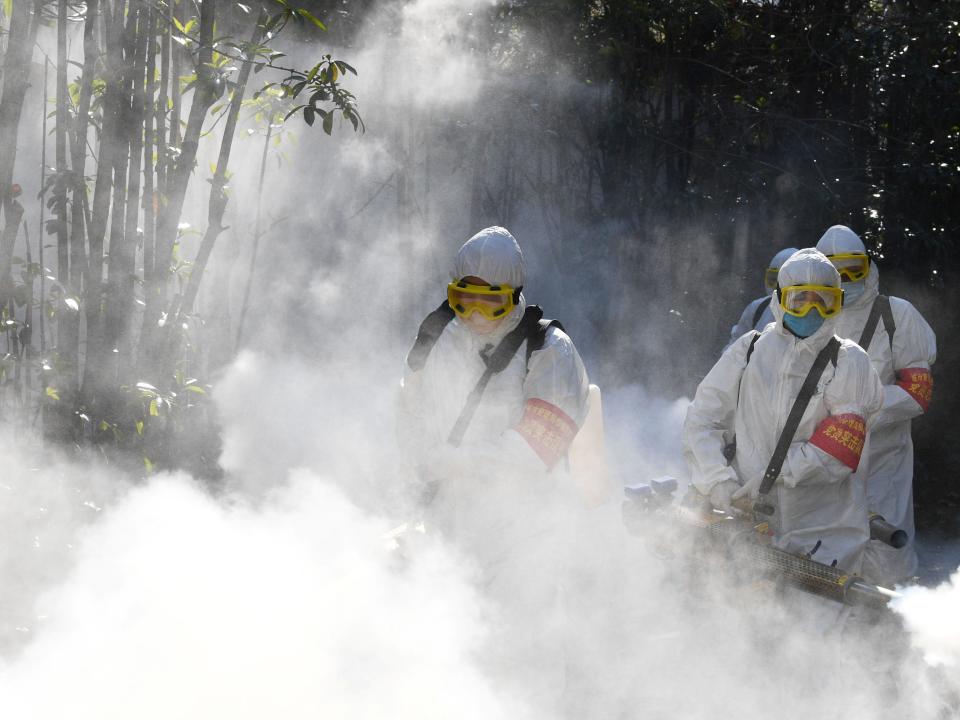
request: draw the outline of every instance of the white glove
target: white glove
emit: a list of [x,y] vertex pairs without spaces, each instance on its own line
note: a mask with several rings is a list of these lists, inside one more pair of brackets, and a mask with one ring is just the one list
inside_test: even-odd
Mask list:
[[734,493],[738,491],[739,485],[735,482],[731,480],[727,480],[715,484],[711,489],[708,496],[711,505],[715,508],[725,512],[730,512],[732,509],[732,498],[737,496]]
[[762,477],[758,475],[755,477],[750,479],[741,487],[733,493],[732,498],[735,501],[743,498],[747,498],[755,500],[759,497],[759,489]]

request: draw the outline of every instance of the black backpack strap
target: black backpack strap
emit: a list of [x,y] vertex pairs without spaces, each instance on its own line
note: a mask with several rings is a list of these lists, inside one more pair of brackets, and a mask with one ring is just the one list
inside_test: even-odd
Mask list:
[[744,370],[746,369],[746,365],[748,365],[756,344],[762,334],[758,331],[754,331],[753,337],[749,345],[746,355]]
[[875,332],[878,322],[882,318],[884,323],[884,327],[887,333],[892,351],[893,343],[893,335],[896,329],[895,323],[893,317],[889,297],[884,295],[878,295],[875,299],[872,305],[871,310],[858,343],[865,350],[867,350]]
[[759,487],[759,495],[767,495],[780,473],[788,451],[804,413],[815,391],[827,363],[832,362],[836,366],[840,342],[835,335],[820,352],[814,362],[792,407]]
[[486,387],[493,375],[500,372],[506,368],[522,344],[531,334],[538,325],[543,315],[542,309],[537,306],[528,306],[518,326],[505,336],[494,350],[489,345],[481,352],[486,368],[470,394],[448,438],[448,443],[455,447],[460,445],[479,404]]
[[[742,378],[747,366],[754,351],[755,346],[761,335],[760,331],[753,331],[753,335],[746,354],[745,362],[738,385],[737,401],[739,405],[740,386],[742,385]],[[724,457],[730,462],[734,459],[736,452],[736,438],[734,437],[732,441],[725,446],[723,450]]]
[[447,325],[454,318],[454,312],[449,306],[446,299],[440,306],[426,317],[421,324],[414,344],[407,356],[407,366],[414,371],[422,370],[433,347]]
[[751,325],[751,329],[755,328],[762,315],[769,306],[771,302],[772,296],[768,296],[758,305],[755,311]]
[[891,351],[893,350],[893,337],[896,330],[896,326],[893,315],[889,296],[879,295],[876,301],[880,303],[881,311],[881,315],[885,329],[888,335]]
[[526,365],[528,366],[533,353],[542,349],[545,343],[548,330],[552,327],[557,328],[565,332],[563,325],[557,320],[540,319],[538,323],[532,327],[532,334],[527,338],[526,355]]

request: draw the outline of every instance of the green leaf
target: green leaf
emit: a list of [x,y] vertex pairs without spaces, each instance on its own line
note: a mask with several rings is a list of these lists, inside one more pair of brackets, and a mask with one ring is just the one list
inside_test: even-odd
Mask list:
[[325,31],[326,29],[325,25],[317,18],[311,13],[307,10],[301,8],[296,11],[299,16],[304,18],[310,21],[320,29]]
[[144,423],[142,420],[138,420],[137,422],[136,420],[136,430],[138,434],[142,436],[143,434]]
[[147,457],[143,457],[145,468],[148,474],[153,472],[155,467],[154,463]]
[[150,403],[149,408],[149,415],[153,417],[159,416],[158,403],[156,399],[152,399]]
[[358,130],[359,120],[356,115],[349,111],[344,111],[344,115],[351,123],[355,132]]
[[331,135],[332,131],[333,123],[333,112],[327,112],[323,120],[323,130],[327,135]]
[[316,112],[314,106],[306,105],[303,111],[304,119],[308,125],[312,126],[314,122]]
[[202,387],[195,385],[188,385],[185,390],[199,394],[205,395],[206,391]]
[[302,108],[307,106],[300,105],[295,107],[288,112],[286,114],[283,119],[284,122],[297,112]]
[[60,397],[57,389],[51,386],[46,386],[46,396],[56,401],[60,401]]

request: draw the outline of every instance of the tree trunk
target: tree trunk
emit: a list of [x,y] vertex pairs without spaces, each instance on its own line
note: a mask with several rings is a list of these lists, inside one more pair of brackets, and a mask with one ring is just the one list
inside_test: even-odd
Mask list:
[[[123,26],[123,0],[116,0],[116,8],[112,13],[108,2],[103,2],[101,7],[105,30],[106,58],[104,97],[96,179],[90,225],[88,234],[89,252],[85,282],[87,301],[86,311],[87,325],[87,356],[83,384],[83,395],[86,403],[97,404],[103,384],[103,369],[108,349],[104,340],[103,300],[104,288],[104,241],[110,210],[110,201],[114,191],[114,167],[126,152],[125,137],[122,126],[124,95],[124,81],[122,44]],[[115,206],[114,215],[119,211]]]
[[146,72],[146,96],[143,103],[144,123],[143,165],[144,187],[142,202],[143,216],[143,259],[144,272],[140,277],[145,277],[147,266],[152,264],[152,249],[155,231],[154,196],[155,191],[154,178],[155,165],[153,159],[155,143],[154,123],[156,116],[155,96],[157,87],[155,42],[156,34],[156,12],[148,7],[146,11],[146,55],[147,59]]
[[248,310],[251,292],[255,275],[257,257],[261,235],[261,216],[262,198],[267,158],[272,132],[272,117],[268,117],[268,127],[261,156],[258,182],[254,229],[249,270],[237,325],[237,333],[235,345],[235,351],[240,351],[243,335],[243,327]]
[[[68,0],[58,0],[57,33],[56,112],[55,139],[55,160],[58,178],[54,186],[54,205],[56,217],[57,257],[57,277],[68,297],[77,297],[79,288],[73,287],[70,281],[68,218],[67,200],[69,187],[73,184],[69,179],[67,155],[67,139],[70,122],[68,107],[67,69],[68,60],[66,45]],[[57,380],[61,394],[61,407],[66,413],[73,403],[78,381],[78,314],[73,308],[62,301],[57,308],[57,353],[63,372]],[[82,202],[79,209],[82,227]]]
[[134,281],[138,222],[139,218],[142,157],[144,144],[143,131],[145,94],[144,89],[145,58],[148,42],[146,29],[148,9],[137,0],[129,16],[125,57],[127,67],[132,67],[130,82],[125,84],[131,98],[129,113],[125,123],[129,148],[126,189],[124,226],[119,245],[115,246],[112,236],[108,268],[110,278],[107,308],[107,346],[117,349],[117,382],[122,385],[130,382],[129,374],[132,363],[132,346],[129,321],[134,302]]
[[127,237],[127,203],[128,169],[131,164],[131,136],[141,132],[141,128],[134,125],[132,102],[134,74],[133,50],[136,24],[140,6],[132,3],[127,12],[127,24],[124,28],[123,2],[119,2],[114,9],[114,31],[118,36],[113,43],[109,43],[115,56],[115,67],[120,68],[118,127],[115,141],[118,148],[114,157],[112,207],[110,218],[110,230],[106,292],[106,301],[104,309],[103,350],[111,355],[112,361],[108,366],[113,372],[109,380],[112,385],[116,380],[115,374],[119,351],[118,344],[122,323],[122,317],[118,301],[124,254],[127,250],[127,242],[132,240]]
[[[240,111],[253,64],[245,61],[241,67],[228,110],[215,172],[212,180],[208,208],[208,225],[193,265],[182,300],[171,308],[169,315],[175,322],[167,324],[169,335],[165,369],[170,375],[180,344],[180,318],[192,311],[206,267],[218,237],[225,229],[222,224],[228,198],[225,192],[230,155]],[[263,34],[259,21],[251,35],[250,44],[255,46],[261,42]]]
[[[162,369],[163,338],[164,334],[159,324],[162,310],[166,303],[166,291],[171,259],[186,192],[195,163],[203,122],[209,109],[218,97],[219,87],[215,84],[216,72],[211,66],[212,60],[213,30],[216,11],[216,0],[202,0],[200,7],[199,49],[196,70],[197,79],[186,130],[177,160],[168,171],[168,189],[166,201],[159,211],[156,236],[155,268],[146,283],[146,296],[140,347],[140,366],[147,374],[151,375]],[[175,116],[171,123],[178,122]]]
[[4,226],[0,242],[0,296],[5,297],[11,290],[10,271],[14,245],[22,211],[17,209],[13,189],[13,178],[16,156],[18,130],[25,94],[28,87],[32,53],[39,22],[39,13],[44,0],[34,0],[32,20],[30,3],[22,1],[12,3],[12,14],[7,48],[3,66],[3,89],[0,101],[0,150],[0,205],[4,218]]
[[[87,0],[87,5],[84,29],[84,59],[81,78],[77,114],[71,136],[71,165],[72,187],[71,227],[69,262],[70,266],[69,279],[73,293],[84,298],[82,304],[85,311],[91,299],[89,286],[81,293],[84,278],[88,275],[86,252],[85,248],[87,219],[85,211],[87,204],[87,190],[85,177],[89,120],[95,65],[98,54],[96,33],[99,11],[99,0]],[[79,313],[72,318],[77,329],[70,328],[70,333],[79,335]]]

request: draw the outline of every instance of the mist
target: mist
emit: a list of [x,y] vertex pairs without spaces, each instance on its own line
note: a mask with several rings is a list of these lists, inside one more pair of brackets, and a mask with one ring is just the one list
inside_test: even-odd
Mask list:
[[[738,585],[726,570],[685,558],[686,533],[653,522],[640,536],[628,536],[620,523],[618,498],[600,508],[542,503],[552,513],[553,531],[521,542],[513,555],[520,580],[504,588],[487,585],[475,549],[415,528],[417,516],[379,435],[358,431],[363,413],[336,408],[337,424],[315,419],[315,395],[337,398],[331,381],[285,359],[245,354],[222,377],[225,487],[216,493],[184,474],[162,474],[132,486],[102,467],[60,466],[61,471],[87,478],[84,491],[64,486],[57,471],[33,474],[34,493],[18,493],[7,506],[6,547],[29,548],[32,535],[41,538],[40,548],[4,557],[5,589],[15,578],[24,636],[5,641],[0,681],[0,709],[8,717],[257,717],[279,713],[292,718],[331,714],[341,717],[713,717],[733,711],[756,716],[775,707],[784,719],[815,716],[935,718],[955,716],[960,638],[954,610],[960,593],[957,578],[937,588],[912,588],[880,626],[854,619],[836,625],[840,606],[793,592]],[[59,498],[62,506],[39,531],[30,508]],[[340,374],[342,398],[374,375]],[[562,587],[560,606],[527,605]],[[236,413],[237,396],[260,409],[256,416]],[[654,463],[661,449],[652,441],[645,456]],[[266,383],[259,364],[269,362],[273,372]],[[85,504],[92,498],[104,505],[98,512]],[[512,507],[493,507],[509,518]]]
[[[656,522],[630,536],[621,521],[620,486],[668,474],[686,482],[678,435],[690,394],[720,349],[742,306],[760,288],[759,269],[782,238],[730,229],[734,220],[795,227],[736,208],[725,217],[652,215],[636,225],[604,213],[586,213],[573,199],[600,196],[595,180],[576,170],[580,141],[597,136],[595,121],[609,106],[609,90],[577,82],[544,33],[510,34],[490,0],[416,0],[375,5],[346,45],[328,49],[360,70],[351,82],[368,130],[355,135],[340,121],[331,137],[293,117],[269,151],[260,248],[251,259],[261,142],[255,133],[235,144],[225,234],[216,247],[196,307],[210,349],[191,369],[210,385],[211,421],[220,432],[215,479],[180,471],[131,473],[92,453],[56,449],[31,431],[5,456],[0,494],[0,716],[14,718],[383,718],[707,718],[775,714],[782,720],[816,717],[931,719],[960,717],[960,573],[935,587],[911,587],[880,622],[789,590],[741,582],[726,569],[685,555],[696,539],[686,530]],[[404,361],[420,320],[441,301],[455,251],[475,230],[505,224],[520,241],[528,266],[527,296],[566,326],[603,394],[612,495],[597,508],[559,490],[531,509],[542,532],[515,540],[508,571],[491,583],[483,554],[500,536],[457,541],[431,527],[396,439],[396,398]],[[205,182],[194,175],[183,218],[195,230],[206,224]],[[525,520],[511,495],[489,497],[483,510],[521,526]],[[309,67],[317,44],[286,46],[288,64]],[[254,277],[242,343],[233,348],[250,266]],[[585,107],[583,127],[562,129],[562,109]],[[502,33],[493,57],[477,50],[482,33]],[[193,258],[200,235],[184,233],[179,252]],[[198,168],[216,161],[213,143],[201,146]],[[737,277],[715,297],[708,279]],[[18,162],[36,161],[29,147]]]

